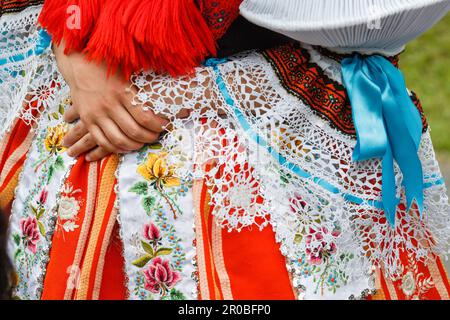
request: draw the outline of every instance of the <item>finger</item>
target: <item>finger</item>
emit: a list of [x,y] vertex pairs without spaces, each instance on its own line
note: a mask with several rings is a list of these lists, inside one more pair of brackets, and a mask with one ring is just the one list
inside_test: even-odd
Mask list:
[[67,150],[67,154],[72,157],[77,157],[82,154],[87,152],[90,151],[96,147],[97,147],[97,143],[96,142],[90,133],[88,133],[80,139],[73,145]]
[[86,127],[83,122],[79,121],[74,127],[72,127],[64,138],[62,143],[64,147],[70,147],[76,143],[88,133],[88,131]]
[[64,114],[64,118],[65,122],[69,123],[73,123],[75,121],[80,118],[80,117],[76,108],[72,105],[69,109],[66,110]]
[[109,115],[112,119],[116,123],[123,133],[131,139],[137,142],[144,143],[153,143],[159,139],[159,132],[154,132],[147,129],[141,126],[130,114],[126,109],[121,107],[116,109]]
[[119,153],[119,149],[118,151],[113,144],[108,140],[100,127],[96,125],[93,125],[89,127],[89,131],[92,136],[99,147],[111,153]]
[[[122,103],[133,118],[139,124],[143,127],[151,131],[159,133],[163,132],[165,130],[165,126],[170,122],[168,120],[162,117],[158,116],[151,110],[144,111],[144,109],[140,106],[136,106],[132,104],[132,98],[130,98],[130,95],[124,95],[122,99]],[[135,93],[134,89],[132,89],[132,92]]]
[[92,162],[100,160],[112,154],[110,152],[106,150],[101,147],[96,147],[96,148],[87,154],[85,159],[89,162]]
[[101,119],[97,124],[97,125],[101,124],[101,128],[106,137],[109,141],[115,148],[118,153],[122,153],[126,151],[134,151],[140,149],[143,145],[143,143],[137,142],[129,138],[116,124],[113,120],[109,119]]

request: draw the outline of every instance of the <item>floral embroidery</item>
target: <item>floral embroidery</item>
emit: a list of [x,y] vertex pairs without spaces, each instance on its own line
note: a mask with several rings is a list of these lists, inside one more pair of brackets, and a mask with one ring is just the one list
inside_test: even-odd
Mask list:
[[38,299],[41,293],[43,277],[50,249],[51,239],[57,225],[56,208],[52,207],[59,188],[61,180],[68,167],[63,153],[67,150],[62,145],[62,141],[66,131],[66,124],[60,123],[64,109],[63,105],[55,112],[60,116],[56,117],[52,116],[46,125],[40,127],[30,153],[29,159],[30,163],[25,165],[24,173],[30,176],[24,177],[33,183],[26,187],[27,196],[23,201],[23,206],[13,209],[13,216],[17,216],[21,228],[12,234],[14,246],[14,252],[13,256],[19,280],[16,290],[18,296],[27,299]]
[[[169,244],[175,245],[175,250],[171,247],[166,247],[162,246],[163,240],[163,236],[159,227],[152,222],[144,225],[144,231],[143,235],[145,240],[141,240],[141,249],[142,255],[131,263],[141,269],[144,280],[143,282],[140,276],[136,281],[138,288],[142,287],[151,293],[159,295],[161,299],[173,298],[176,296],[184,296],[178,291],[174,287],[181,278],[179,271],[174,269],[181,267],[181,261],[184,257],[178,244],[179,240],[175,240],[175,231],[173,227],[168,228],[167,223],[162,224],[165,231],[169,231],[168,236]],[[172,255],[175,259],[175,268],[172,267],[169,260],[161,257],[166,257]],[[145,297],[142,293],[138,296]]]
[[61,196],[58,202],[57,212],[58,218],[57,225],[57,229],[66,232],[72,232],[80,226],[77,223],[78,218],[78,214],[80,210],[80,201],[75,198],[75,195],[81,193],[81,189],[73,190],[72,186],[68,184],[65,184],[61,192]]
[[201,10],[204,17],[216,40],[217,39],[221,38],[226,32],[230,26],[239,15],[239,7],[242,1],[243,0],[222,0],[206,1],[202,0],[200,3]]
[[[324,227],[323,227],[318,230],[315,230],[311,227],[309,233],[306,237],[306,245],[307,243],[306,253],[308,257],[308,261],[313,265],[320,265],[324,263],[327,259],[335,254],[337,250],[337,245],[333,242],[324,242],[323,239],[331,233]],[[337,238],[340,234],[339,230],[336,229],[331,232],[332,237]]]
[[412,297],[416,290],[416,286],[414,276],[412,272],[407,272],[403,277],[401,287],[404,293],[407,297]]
[[62,145],[62,141],[64,137],[65,133],[65,125],[59,125],[57,126],[52,128],[48,128],[48,133],[46,138],[44,142],[46,150],[51,154],[59,154],[66,150],[65,149]]
[[14,13],[19,12],[30,7],[31,6],[43,4],[44,0],[24,0],[20,1],[10,0],[5,0],[1,2],[3,3],[0,7],[0,16],[4,14],[10,13]]
[[145,284],[145,288],[149,291],[153,293],[161,293],[162,296],[165,296],[167,291],[173,288],[176,283],[180,280],[180,274],[176,271],[172,270],[168,260],[164,260],[160,257],[156,257],[151,263],[147,270],[143,271],[146,279]]
[[[182,212],[176,206],[176,204],[166,192],[164,188],[171,188],[181,186],[181,181],[178,177],[174,176],[174,167],[167,164],[167,152],[161,152],[158,154],[150,152],[145,162],[138,166],[137,172],[148,181],[146,182],[137,182],[130,191],[139,194],[148,194],[149,181],[151,187],[158,191],[159,195],[165,200],[170,207],[175,219],[177,216],[177,212]],[[155,201],[156,200],[152,197],[147,197],[143,199],[144,209],[145,207],[147,212]]]
[[414,258],[412,254],[408,254],[408,265],[406,273],[400,279],[401,283],[400,287],[405,295],[407,299],[416,300],[420,300],[424,299],[424,295],[431,289],[436,286],[435,285],[431,277],[426,277],[424,273],[420,271],[417,261]]
[[34,254],[36,254],[37,248],[37,244],[40,239],[40,234],[38,230],[38,223],[36,217],[32,216],[29,216],[29,217],[25,219],[21,219],[20,223],[20,227],[23,237],[22,235],[22,240],[24,244],[25,247]]
[[134,265],[141,268],[145,266],[151,260],[162,255],[169,255],[173,250],[169,248],[160,247],[162,238],[161,233],[157,226],[152,223],[145,225],[144,230],[144,238],[150,241],[150,243],[143,241],[141,243],[143,251],[144,249],[145,254],[138,259],[133,262]]
[[[173,166],[169,164],[168,154],[163,151],[159,151],[157,146],[153,146],[142,151],[138,157],[142,161],[136,171],[146,181],[137,181],[128,191],[142,197],[141,205],[149,219],[142,227],[142,233],[133,235],[133,246],[136,251],[136,258],[132,263],[140,271],[134,279],[135,286],[134,294],[141,299],[157,299],[168,300],[185,299],[185,295],[175,287],[181,281],[183,266],[186,262],[186,257],[181,239],[178,235],[174,225],[177,218],[176,213],[183,214],[178,205],[179,198],[186,196],[186,191],[191,187],[190,182],[181,180],[173,174]],[[151,151],[145,156],[140,156],[149,150]]]
[[152,153],[149,154],[146,162],[142,164],[138,167],[138,173],[142,175],[145,179],[151,182],[154,182],[155,186],[160,189],[164,187],[170,187],[179,186],[181,182],[179,178],[175,177],[174,178],[173,167],[168,166],[166,161],[167,153],[161,152],[160,154],[156,154]]
[[48,195],[48,191],[44,188],[41,192],[38,198],[38,200],[36,200],[34,204],[30,205],[30,208],[35,218],[40,232],[42,236],[45,236],[46,232],[44,225],[41,221],[41,219],[46,211],[45,206],[47,199]]
[[314,290],[314,294],[319,294],[323,296],[325,289],[334,294],[336,293],[338,289],[346,285],[349,281],[349,277],[343,270],[342,266],[349,263],[354,258],[353,254],[342,254],[338,256],[326,255],[325,254],[323,260],[316,257],[312,261],[310,256],[304,255],[293,262],[297,274],[303,278],[312,278],[316,286]]
[[35,166],[35,172],[38,172],[41,167],[50,160],[55,160],[48,169],[48,181],[50,181],[53,175],[56,170],[60,170],[64,168],[64,159],[59,155],[66,151],[62,144],[63,139],[67,131],[67,126],[64,122],[54,127],[50,127],[47,129],[47,133],[43,141],[43,145],[46,152],[45,158],[38,162]]
[[[326,289],[334,294],[340,288],[348,283],[349,277],[344,271],[344,266],[354,259],[354,255],[349,253],[338,253],[336,241],[341,235],[341,230],[335,226],[333,230],[330,230],[320,224],[322,217],[319,211],[315,214],[311,214],[308,218],[306,215],[299,217],[300,225],[295,237],[295,242],[300,244],[304,239],[306,246],[303,255],[298,259],[293,261],[293,265],[298,275],[303,278],[312,278],[316,286],[314,293],[324,295],[324,290]],[[299,208],[306,208],[308,205],[299,194],[296,194],[290,201],[291,213],[295,214]]]

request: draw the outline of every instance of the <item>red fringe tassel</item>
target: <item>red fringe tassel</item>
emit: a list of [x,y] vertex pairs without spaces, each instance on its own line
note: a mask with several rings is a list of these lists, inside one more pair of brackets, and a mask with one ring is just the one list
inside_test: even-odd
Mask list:
[[[105,61],[108,66],[110,72],[121,71],[125,77],[129,77],[133,72],[137,72],[143,69],[150,69],[160,72],[167,72],[174,76],[188,74],[206,58],[216,54],[216,44],[212,33],[193,0],[46,0],[39,19],[40,24],[52,35],[55,43],[60,44],[64,39],[66,55],[72,51],[85,51],[87,58],[100,63]],[[79,23],[79,27],[73,28],[74,24]]]

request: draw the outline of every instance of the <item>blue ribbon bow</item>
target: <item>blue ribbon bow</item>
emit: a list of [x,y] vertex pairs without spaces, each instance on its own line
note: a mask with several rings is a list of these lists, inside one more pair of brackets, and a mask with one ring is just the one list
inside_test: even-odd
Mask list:
[[396,209],[399,202],[396,196],[396,185],[394,169],[394,158],[403,174],[403,182],[409,211],[415,200],[422,217],[423,207],[423,172],[421,162],[418,154],[422,133],[422,122],[420,114],[410,97],[407,91],[404,78],[400,70],[384,57],[376,55],[372,56],[363,56],[359,54],[355,55],[342,61],[343,80],[352,106],[353,118],[357,136],[357,143],[353,155],[353,161],[362,161],[377,158],[382,159],[382,201],[386,217],[391,225],[395,226]]

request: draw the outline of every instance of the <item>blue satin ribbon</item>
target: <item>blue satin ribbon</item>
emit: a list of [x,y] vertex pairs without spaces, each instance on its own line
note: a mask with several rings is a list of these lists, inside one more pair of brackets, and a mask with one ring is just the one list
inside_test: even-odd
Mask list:
[[[340,195],[347,201],[360,205],[368,205],[376,209],[382,210],[384,207],[383,202],[375,200],[365,200],[356,195],[347,192],[329,182],[314,176],[313,174],[308,172],[295,164],[290,162],[280,154],[263,139],[257,132],[253,131],[252,127],[244,115],[236,104],[232,96],[228,90],[219,68],[220,65],[230,60],[227,59],[217,59],[213,58],[207,60],[204,65],[214,69],[216,76],[216,83],[221,92],[223,97],[233,112],[236,119],[249,138],[265,149],[268,153],[270,155],[280,163],[280,165],[289,170],[297,176],[320,186],[329,192]],[[423,189],[432,188],[435,186],[446,184],[442,176],[436,175],[426,176],[426,180],[432,180],[423,184]]]
[[377,55],[371,56],[363,56],[359,54],[355,55],[342,61],[343,80],[352,106],[354,123],[357,136],[357,143],[354,150],[353,157],[354,161],[362,161],[377,158],[382,159],[382,196],[383,208],[387,218],[391,225],[395,225],[396,210],[399,202],[396,196],[396,183],[394,171],[394,160],[396,161],[403,175],[403,185],[405,190],[408,212],[415,201],[422,217],[424,194],[423,196],[424,182],[422,166],[418,154],[422,133],[422,121],[419,111],[413,103],[407,91],[405,81],[401,71],[385,58]]

